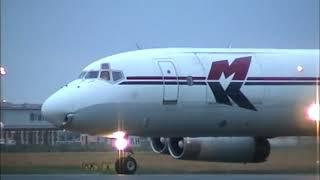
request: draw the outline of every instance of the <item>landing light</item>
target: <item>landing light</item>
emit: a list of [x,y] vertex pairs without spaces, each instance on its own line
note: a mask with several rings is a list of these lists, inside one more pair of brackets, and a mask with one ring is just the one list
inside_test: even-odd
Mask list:
[[105,137],[115,139],[114,144],[114,145],[117,149],[117,150],[121,151],[125,149],[128,145],[129,144],[127,139],[126,138],[126,133],[122,131],[118,131],[111,134],[103,136]]
[[116,139],[120,139],[125,137],[125,132],[121,131],[118,131],[112,134],[112,136]]
[[310,105],[307,111],[308,116],[311,120],[316,121],[318,121],[319,123],[320,119],[320,107],[319,103],[315,104],[317,103],[314,103]]
[[119,151],[120,149],[120,151],[125,149],[126,148],[128,144],[128,140],[124,138],[119,138],[121,139],[116,139],[115,142],[115,146]]
[[125,136],[125,132],[121,131],[118,131],[111,134],[107,134],[103,136],[109,138],[114,139],[118,139],[126,137]]

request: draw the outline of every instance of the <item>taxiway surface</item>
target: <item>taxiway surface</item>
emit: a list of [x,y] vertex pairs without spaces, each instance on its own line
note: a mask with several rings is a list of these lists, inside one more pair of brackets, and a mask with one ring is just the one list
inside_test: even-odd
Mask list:
[[64,180],[88,180],[86,179],[95,180],[106,180],[104,179],[113,180],[150,180],[148,179],[157,180],[191,180],[195,179],[200,180],[210,180],[214,179],[225,180],[257,180],[255,179],[264,180],[319,180],[319,176],[315,175],[291,175],[287,174],[275,175],[269,174],[263,175],[259,174],[255,175],[249,174],[251,175],[245,174],[236,174],[228,175],[230,174],[208,175],[128,175],[107,175],[85,174],[81,175],[75,174],[77,175],[1,175],[1,180],[44,180],[42,179],[51,180],[57,180],[55,179]]

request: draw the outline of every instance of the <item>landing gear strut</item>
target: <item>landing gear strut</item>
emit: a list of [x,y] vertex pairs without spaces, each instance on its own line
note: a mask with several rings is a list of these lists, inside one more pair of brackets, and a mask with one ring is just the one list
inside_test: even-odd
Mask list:
[[134,153],[131,151],[130,150],[129,155],[125,156],[124,157],[125,152],[123,151],[119,151],[119,158],[116,160],[115,165],[115,169],[118,174],[134,174],[136,172],[137,168],[137,164],[136,160],[132,157],[130,156]]
[[125,132],[121,131],[117,131],[111,135],[111,138],[115,138],[115,140],[114,144],[118,151],[118,158],[115,163],[115,169],[118,174],[133,174],[136,172],[137,168],[137,164],[136,160],[132,157],[130,156],[134,153],[133,152],[132,148],[128,146],[129,141],[128,140],[128,136]]

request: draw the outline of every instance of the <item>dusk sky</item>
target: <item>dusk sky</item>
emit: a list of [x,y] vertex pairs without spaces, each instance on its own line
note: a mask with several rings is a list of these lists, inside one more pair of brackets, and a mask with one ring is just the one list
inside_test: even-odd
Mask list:
[[231,41],[234,48],[294,48],[319,49],[319,0],[195,0],[191,1],[179,0],[161,0],[157,1],[137,0],[41,0],[1,0],[1,65],[7,69],[7,75],[1,78],[1,98],[11,102],[22,103],[42,103],[47,97],[58,89],[78,76],[82,68],[95,60],[124,51],[136,50],[136,42],[143,48],[164,47],[186,47],[225,48]]

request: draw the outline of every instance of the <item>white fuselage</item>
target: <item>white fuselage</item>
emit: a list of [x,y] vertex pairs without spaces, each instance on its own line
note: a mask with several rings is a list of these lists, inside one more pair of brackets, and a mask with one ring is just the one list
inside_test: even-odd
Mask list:
[[[108,64],[107,70],[112,77],[109,81],[98,78],[81,78],[73,81],[62,88],[46,100],[42,108],[45,117],[58,126],[67,123],[66,128],[85,133],[106,135],[118,130],[124,130],[130,135],[148,136],[183,137],[228,136],[247,136],[264,137],[310,135],[315,135],[316,122],[310,119],[307,114],[307,108],[313,103],[319,102],[317,95],[320,86],[319,63],[319,50],[283,50],[261,49],[205,49],[183,48],[169,48],[167,49],[156,49],[142,50],[124,53],[104,58],[91,64],[84,69],[85,72],[96,71],[101,72],[101,64]],[[120,80],[111,74],[117,71],[122,73]]]

